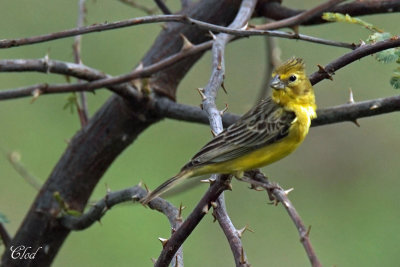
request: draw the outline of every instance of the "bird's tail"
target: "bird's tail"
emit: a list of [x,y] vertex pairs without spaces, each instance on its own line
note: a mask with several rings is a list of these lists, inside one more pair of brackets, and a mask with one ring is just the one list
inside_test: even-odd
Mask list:
[[169,179],[159,186],[153,191],[149,192],[149,193],[146,197],[139,201],[144,205],[145,205],[155,198],[164,193],[184,180],[192,176],[193,172],[192,170],[183,170],[175,176]]

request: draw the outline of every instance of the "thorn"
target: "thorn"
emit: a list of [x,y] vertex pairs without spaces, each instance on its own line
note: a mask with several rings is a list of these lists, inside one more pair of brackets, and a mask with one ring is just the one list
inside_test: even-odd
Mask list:
[[293,30],[293,31],[295,35],[295,36],[299,36],[299,27],[300,26],[296,25],[290,28]]
[[44,64],[46,68],[46,73],[48,74],[50,71],[49,62],[49,58],[50,48],[45,55],[44,58]]
[[208,205],[205,205],[202,210],[203,213],[207,214],[209,210],[209,209]]
[[213,223],[215,223],[217,219],[217,218],[214,212],[215,212],[215,210],[212,214],[213,218]]
[[289,188],[291,189],[284,190],[284,192],[286,196],[295,189],[293,188]]
[[218,53],[217,56],[218,63],[217,68],[217,70],[221,70],[222,68],[222,57],[221,53]]
[[204,89],[202,88],[197,88],[197,90],[199,93],[202,99],[202,101],[205,101],[207,98],[204,93]]
[[360,44],[359,47],[366,45],[366,43],[362,40],[360,40]]
[[142,181],[139,181],[138,185],[136,186],[141,187],[142,187],[143,183]]
[[264,191],[264,189],[260,187],[253,184],[251,184],[249,188],[250,189],[257,191]]
[[375,104],[371,106],[370,109],[371,110],[373,110],[379,108],[379,105]]
[[358,127],[360,127],[360,125],[356,119],[350,121],[353,123]]
[[332,75],[333,74],[335,73],[329,73],[324,67],[319,64],[317,64],[318,68],[319,68],[318,72],[321,73],[325,74],[329,77],[326,77],[331,80],[333,80]]
[[164,248],[167,243],[168,241],[168,239],[163,238],[159,237],[158,239],[161,243]]
[[43,92],[39,89],[35,89],[32,93],[33,98],[32,99],[30,102],[31,104],[37,100],[38,98],[42,93]]
[[228,94],[226,89],[224,85],[224,82],[222,82],[221,85],[222,88],[226,95],[227,94]]
[[227,186],[227,190],[232,191],[233,189],[232,185],[233,184],[229,183],[225,186]]
[[151,192],[150,191],[146,184],[143,184],[147,193]]
[[209,178],[209,179],[200,180],[200,182],[205,183],[209,183],[211,185],[215,183],[215,179],[213,179]]
[[218,206],[217,202],[215,202],[211,201],[210,203],[211,205],[214,209],[218,207]]
[[188,40],[186,36],[185,36],[181,33],[180,35],[183,40],[183,44],[181,50],[181,51],[185,51],[191,49],[193,46],[193,44]]
[[238,29],[240,30],[247,30],[248,26],[248,22],[246,22],[246,24],[242,27]]
[[247,230],[253,233],[255,232],[247,227],[249,226],[247,225],[245,225],[242,229],[236,230],[237,232],[238,237],[241,238],[242,238],[244,232]]
[[106,191],[107,196],[110,192],[111,194],[111,190],[110,187],[109,188],[107,183],[105,183]]
[[140,198],[138,194],[134,194],[136,195],[131,196],[131,199],[134,201],[138,201]]
[[216,40],[216,36],[210,31],[208,32],[210,37],[214,40]]
[[242,245],[241,250],[241,258],[240,262],[241,264],[245,264],[246,262],[244,254],[244,250]]
[[307,230],[306,235],[308,238],[310,236],[311,226],[310,224]]
[[221,117],[228,109],[228,104],[225,103],[225,108],[223,109],[219,112]]
[[154,266],[156,264],[157,260],[158,259],[152,258],[151,259],[151,260]]
[[182,214],[183,209],[187,208],[181,204],[183,203],[181,203],[179,208],[178,215],[178,216],[176,220],[180,222],[181,222],[183,221]]
[[212,132],[213,137],[216,137],[218,134],[211,129],[211,134]]
[[[140,93],[142,90],[142,86],[143,88],[142,81],[139,77],[138,79],[133,79],[131,82],[131,83]],[[133,70],[135,71],[139,71],[143,69],[143,64],[141,61],[138,66]]]
[[350,87],[349,89],[349,99],[347,103],[352,104],[354,104],[355,103],[352,89]]
[[200,107],[202,111],[203,109],[203,104],[201,102]]

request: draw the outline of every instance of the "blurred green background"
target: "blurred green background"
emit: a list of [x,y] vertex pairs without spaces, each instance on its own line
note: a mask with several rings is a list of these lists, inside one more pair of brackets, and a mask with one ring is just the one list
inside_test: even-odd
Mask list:
[[[400,260],[399,247],[400,239],[399,150],[400,118],[398,112],[359,120],[360,128],[349,122],[313,128],[303,145],[291,156],[264,169],[267,175],[285,188],[295,188],[290,197],[306,224],[312,226],[311,240],[324,266],[398,266]],[[156,238],[170,236],[170,228],[165,216],[139,205],[125,204],[114,208],[97,224],[84,231],[71,233],[54,262],[54,266],[151,266],[151,259],[159,255],[162,246]],[[19,151],[25,166],[42,181],[46,179],[67,146],[67,142],[80,127],[77,114],[62,109],[69,95],[50,95],[41,97],[31,105],[28,98],[0,102],[0,147],[6,151]],[[113,190],[123,189],[143,181],[152,189],[177,171],[211,136],[208,126],[165,120],[146,130],[116,161],[101,180],[92,197],[93,201],[106,195],[106,185]],[[308,260],[300,243],[297,231],[281,205],[277,207],[269,205],[265,193],[249,190],[247,184],[233,181],[233,191],[226,193],[227,206],[233,221],[239,229],[248,224],[255,233],[246,233],[242,238],[251,266],[309,266]],[[160,30],[159,23],[93,34],[83,36],[82,59],[84,64],[114,75],[129,72],[147,51]],[[77,15],[77,1],[49,0],[23,0],[17,1],[5,0],[0,3],[0,39],[18,38],[53,32],[75,27]],[[263,37],[254,37],[229,44],[226,53],[226,87],[229,95],[220,94],[218,104],[221,109],[228,103],[230,112],[243,113],[253,105],[262,82],[265,68],[265,41]],[[318,106],[326,107],[347,102],[350,87],[353,91],[356,102],[399,94],[388,82],[395,65],[383,65],[375,61],[373,57],[366,57],[337,72],[333,81],[326,80],[315,86]],[[233,260],[229,247],[221,230],[208,214],[186,242],[184,248],[185,265],[232,266]],[[16,173],[5,157],[0,155],[0,210],[11,222],[5,225],[11,234],[15,233],[37,192]],[[294,55],[305,59],[309,74],[317,70],[316,64],[325,65],[348,50],[291,40],[279,40],[283,60]],[[73,39],[69,38],[40,44],[0,50],[0,59],[31,58],[43,58],[48,51],[51,59],[73,61],[72,47]],[[88,0],[87,24],[126,19],[146,15],[117,1]],[[178,102],[199,105],[200,99],[195,89],[206,85],[210,72],[210,53],[208,52],[191,70],[179,87]],[[301,27],[300,33],[341,41],[356,42],[367,37],[368,31],[356,26],[341,24]],[[56,75],[33,73],[0,73],[0,90],[40,83],[64,83],[65,77]],[[176,206],[183,202],[187,208],[184,213],[186,217],[208,187],[202,184],[189,191],[169,197]],[[399,14],[362,17],[366,20],[394,34],[399,33]],[[94,113],[110,95],[105,89],[89,96],[90,114]],[[286,7],[312,7],[320,1],[297,2],[284,0]],[[175,11],[180,2],[171,0],[167,2]],[[140,1],[150,7],[153,1]],[[0,253],[4,253],[4,247],[0,245]]]

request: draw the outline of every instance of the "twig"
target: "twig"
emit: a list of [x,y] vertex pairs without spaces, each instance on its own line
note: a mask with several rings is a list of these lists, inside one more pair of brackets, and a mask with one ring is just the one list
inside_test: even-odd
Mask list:
[[[114,206],[121,203],[129,201],[133,201],[137,202],[147,195],[147,191],[139,186],[136,186],[122,190],[108,193],[104,198],[100,200],[88,211],[79,217],[69,216],[64,216],[60,218],[60,221],[63,226],[71,230],[83,230],[89,227],[94,223],[100,220],[105,214],[109,210]],[[161,198],[156,198],[149,203],[149,207],[162,213],[167,217],[172,228],[172,232],[179,228],[182,223],[182,218],[178,209],[169,202]],[[173,258],[173,266],[179,266],[183,266],[183,254],[181,249],[179,249]],[[178,265],[174,263],[177,258],[178,260]]]
[[[103,78],[92,82],[80,84],[60,84],[56,85],[40,84],[23,88],[6,90],[2,90],[0,93],[0,100],[4,100],[22,97],[31,96],[34,91],[38,89],[40,90],[40,94],[59,93],[70,92],[91,91],[103,87],[108,87],[115,93],[128,100],[136,101],[138,97],[138,92],[135,90],[125,90],[119,87],[109,87],[112,85],[118,84],[130,81],[134,79],[148,77],[154,73],[172,65],[188,56],[196,54],[207,49],[213,45],[211,41],[196,45],[194,45],[189,49],[184,50],[178,53],[138,70],[135,70],[127,74],[114,77]],[[48,65],[46,62],[44,65]]]
[[[384,114],[393,112],[400,111],[400,96],[391,96],[393,97],[382,98],[348,104],[341,105],[317,110],[317,118],[312,121],[311,127],[321,126],[335,123],[346,122],[351,122],[356,119]],[[168,118],[184,121],[208,124],[208,118],[204,111],[197,107],[178,103],[176,103],[166,98],[158,98],[156,100],[154,108],[156,112]],[[222,117],[224,126],[227,127],[238,120],[241,116],[231,113],[225,113]]]
[[[79,92],[80,100],[79,104],[77,106],[77,112],[79,116],[82,128],[86,125],[87,125],[89,118],[87,101],[86,94],[85,92]],[[75,38],[73,46],[74,58],[76,64],[80,64],[82,63],[81,58],[81,44],[82,36],[78,34]],[[84,26],[85,16],[86,12],[85,1],[87,0],[79,0],[78,11],[77,27],[79,28]],[[78,83],[82,82],[78,79]]]
[[0,223],[0,237],[5,247],[8,247],[11,241],[11,238],[9,234],[5,228],[4,224],[2,223]]
[[341,47],[353,49],[356,45],[341,42],[337,42],[299,34],[288,33],[280,31],[243,29],[230,29],[230,28],[208,23],[191,18],[184,15],[158,15],[154,16],[149,16],[114,22],[98,24],[66,30],[49,34],[18,39],[10,39],[0,40],[0,48],[8,48],[50,41],[73,36],[86,34],[94,32],[104,31],[150,23],[167,22],[176,22],[183,23],[195,26],[201,29],[207,30],[215,32],[228,33],[240,37],[257,36],[268,35],[283,38],[294,39]]
[[275,199],[282,203],[296,227],[298,231],[300,236],[300,240],[306,252],[312,266],[314,267],[318,267],[322,266],[317,257],[310,241],[309,236],[309,229],[307,229],[302,221],[300,216],[291,202],[287,196],[287,193],[280,187],[274,184],[270,183],[262,173],[257,170],[254,171],[246,172],[242,180],[252,184],[259,187],[262,187],[272,194]]
[[[203,110],[207,113],[210,125],[212,131],[218,134],[223,131],[222,119],[219,111],[216,106],[215,102],[218,90],[221,86],[223,82],[225,71],[224,54],[226,45],[234,36],[222,33],[215,38],[212,49],[212,71],[211,76],[204,90],[204,97],[202,103]],[[237,231],[228,215],[223,195],[222,193],[217,202],[217,207],[215,207],[215,216],[224,232],[230,245],[235,261],[236,266],[249,266],[240,238]],[[240,29],[247,23],[253,13],[257,1],[247,0],[242,2],[241,7],[234,21],[230,24],[228,28],[233,29]],[[216,175],[216,180],[221,179]]]
[[20,157],[19,153],[15,152],[11,152],[9,153],[5,153],[9,162],[16,172],[29,184],[38,191],[42,188],[42,184],[39,179],[30,173],[26,168],[20,161]]
[[[348,14],[352,16],[359,16],[377,14],[381,13],[385,13],[400,12],[400,2],[397,0],[381,0],[379,1],[355,1],[348,3],[335,6],[324,11],[329,12],[336,12],[344,14]],[[279,1],[260,0],[257,9],[259,15],[272,19],[277,20],[281,20],[289,18],[297,15],[305,11],[303,10],[295,10],[281,5]],[[318,13],[311,17],[307,20],[302,22],[303,26],[314,25],[324,23],[329,23],[321,18],[322,13]]]
[[228,185],[230,181],[229,177],[225,176],[213,183],[196,206],[191,213],[187,218],[171,237],[165,245],[163,249],[154,266],[157,267],[167,267],[171,261],[179,247],[180,247],[194,229],[200,222],[202,218],[206,215],[211,206],[210,202],[215,202],[218,197],[224,190],[228,189]]
[[344,0],[330,0],[317,6],[311,9],[305,11],[299,14],[289,18],[280,20],[275,22],[268,23],[263,25],[259,25],[255,28],[259,29],[263,29],[265,30],[270,29],[274,29],[286,27],[290,27],[298,25],[308,20],[315,15],[327,10],[332,7],[335,6],[341,2],[346,1]]
[[172,13],[166,5],[162,0],[154,0],[157,5],[162,12],[166,15],[172,14]]

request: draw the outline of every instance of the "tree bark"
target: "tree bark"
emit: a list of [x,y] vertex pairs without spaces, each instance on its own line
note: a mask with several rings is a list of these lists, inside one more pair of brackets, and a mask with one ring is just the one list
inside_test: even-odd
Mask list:
[[[148,99],[144,98],[134,106],[117,96],[112,96],[93,117],[85,128],[79,131],[72,139],[67,148],[40,191],[10,245],[2,257],[2,266],[50,266],[70,231],[60,225],[56,217],[60,212],[60,208],[53,195],[58,191],[62,199],[72,209],[82,211],[86,204],[94,188],[104,173],[121,152],[131,144],[146,128],[163,118],[152,111],[152,105],[148,105]],[[144,66],[148,65],[175,53],[181,49],[183,43],[179,33],[184,34],[192,43],[200,43],[210,38],[204,31],[194,30],[192,26],[175,23],[168,23],[142,61]],[[225,25],[231,22],[237,11],[241,1],[237,0],[204,0],[182,12],[194,18],[216,24]],[[176,89],[179,83],[193,64],[202,56],[199,54],[186,59],[171,67],[152,76],[150,80],[150,86],[157,93],[166,95],[175,100]],[[34,260],[11,259],[10,246],[16,247],[20,245],[35,249],[42,247],[38,252]]]

